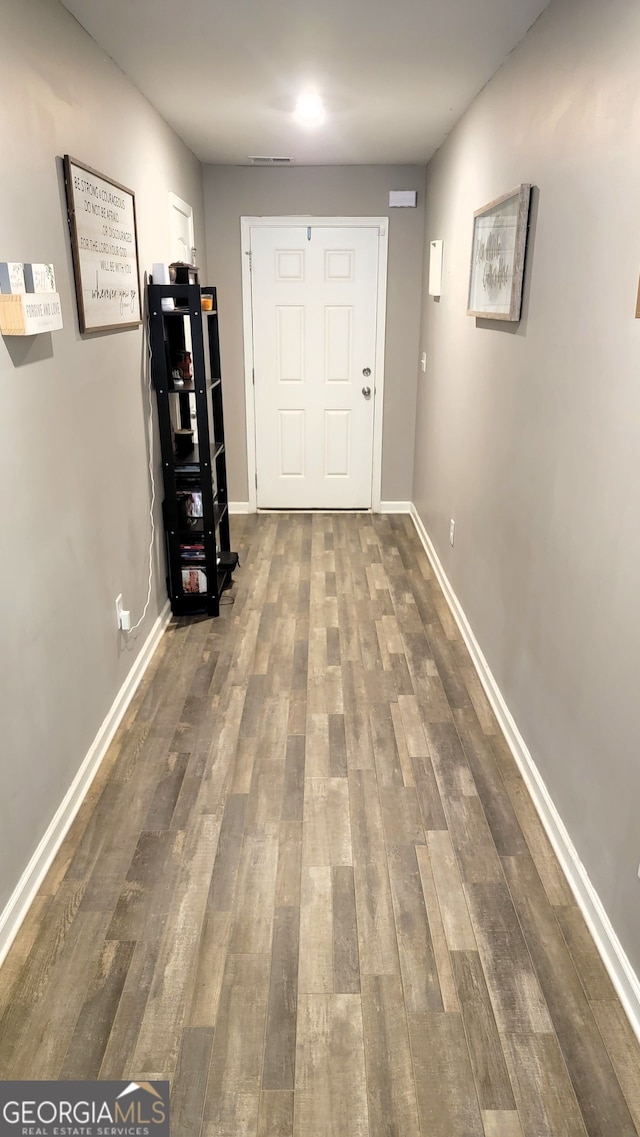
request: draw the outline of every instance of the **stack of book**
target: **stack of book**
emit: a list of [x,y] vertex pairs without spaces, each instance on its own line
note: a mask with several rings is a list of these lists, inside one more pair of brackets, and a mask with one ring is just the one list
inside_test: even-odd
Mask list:
[[193,563],[204,562],[205,558],[204,545],[201,543],[181,543],[180,548],[181,561],[188,563]]

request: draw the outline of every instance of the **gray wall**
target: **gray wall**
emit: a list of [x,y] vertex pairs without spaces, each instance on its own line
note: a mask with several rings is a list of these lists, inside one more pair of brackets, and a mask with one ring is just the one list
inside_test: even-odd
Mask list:
[[[423,203],[424,167],[401,166],[301,167],[288,169],[207,166],[204,175],[208,263],[211,283],[218,286],[219,294],[222,363],[225,387],[225,420],[230,500],[248,500],[242,316],[240,216],[318,215],[335,216],[390,216],[383,434],[382,498],[386,500],[410,500],[412,482],[414,417],[418,354],[424,222]],[[418,189],[418,209],[388,209],[388,192],[392,189]]]
[[[422,344],[428,355],[428,372],[419,382],[414,500],[491,668],[608,913],[636,969],[640,971],[640,907],[638,802],[640,798],[638,659],[640,533],[638,525],[638,457],[640,322],[634,319],[640,257],[638,60],[640,56],[640,8],[636,0],[554,0],[463,118],[427,169],[426,239],[445,239],[442,301],[424,298]],[[515,330],[480,324],[465,314],[473,210],[524,181],[536,184],[522,321]],[[456,518],[455,548],[448,546],[449,518]]]
[[54,262],[63,309],[64,330],[23,340],[0,339],[0,386],[4,403],[0,421],[0,483],[4,487],[0,536],[1,657],[0,710],[0,912],[64,796],[162,606],[166,596],[161,551],[157,550],[155,587],[146,621],[126,646],[115,626],[114,598],[121,592],[136,621],[146,598],[149,535],[146,425],[147,405],[142,375],[143,341],[141,329],[79,337],[59,156],[66,152],[135,190],[141,270],[169,257],[168,190],[172,190],[195,206],[197,242],[204,249],[201,166],[158,115],[56,0],[3,0],[0,60],[5,105],[0,121],[3,174],[0,184],[0,260]]

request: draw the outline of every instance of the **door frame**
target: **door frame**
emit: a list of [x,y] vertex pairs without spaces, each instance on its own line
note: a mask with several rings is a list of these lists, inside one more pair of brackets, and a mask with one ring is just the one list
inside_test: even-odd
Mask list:
[[189,252],[190,258],[194,264],[195,236],[193,207],[187,202],[172,191],[168,191],[169,211],[170,239],[170,246],[172,250],[171,255],[175,256],[173,243],[174,237],[173,218],[175,212],[179,212],[187,218],[189,225],[189,229],[191,244]]
[[285,217],[241,216],[241,252],[246,424],[248,491],[248,510],[252,513],[257,511],[256,421],[254,391],[254,357],[250,249],[251,229],[299,226],[306,227],[355,228],[379,228],[378,256],[376,332],[374,371],[376,378],[374,390],[374,407],[371,512],[381,512],[381,499],[385,338],[386,332],[386,308],[389,217],[335,217],[299,215]]

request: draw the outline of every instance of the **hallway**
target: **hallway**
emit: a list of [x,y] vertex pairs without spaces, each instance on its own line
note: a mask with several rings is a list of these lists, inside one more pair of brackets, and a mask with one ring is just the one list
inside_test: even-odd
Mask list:
[[0,973],[0,1077],[63,1079],[169,1078],[172,1083],[172,1133],[186,1137],[630,1137],[640,1130],[640,1061],[636,1042],[538,819],[409,518],[345,514],[276,514],[232,518],[232,534],[242,565],[220,619],[171,625],[65,843]]

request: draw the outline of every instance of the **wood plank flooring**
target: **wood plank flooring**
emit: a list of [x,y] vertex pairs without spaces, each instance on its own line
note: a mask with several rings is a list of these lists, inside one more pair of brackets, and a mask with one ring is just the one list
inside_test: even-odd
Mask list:
[[242,565],[220,619],[173,622],[0,974],[0,1078],[169,1078],[172,1083],[172,1132],[182,1137],[630,1137],[640,1131],[640,1052],[535,812],[409,518],[348,514],[283,514],[233,519],[233,535]]

